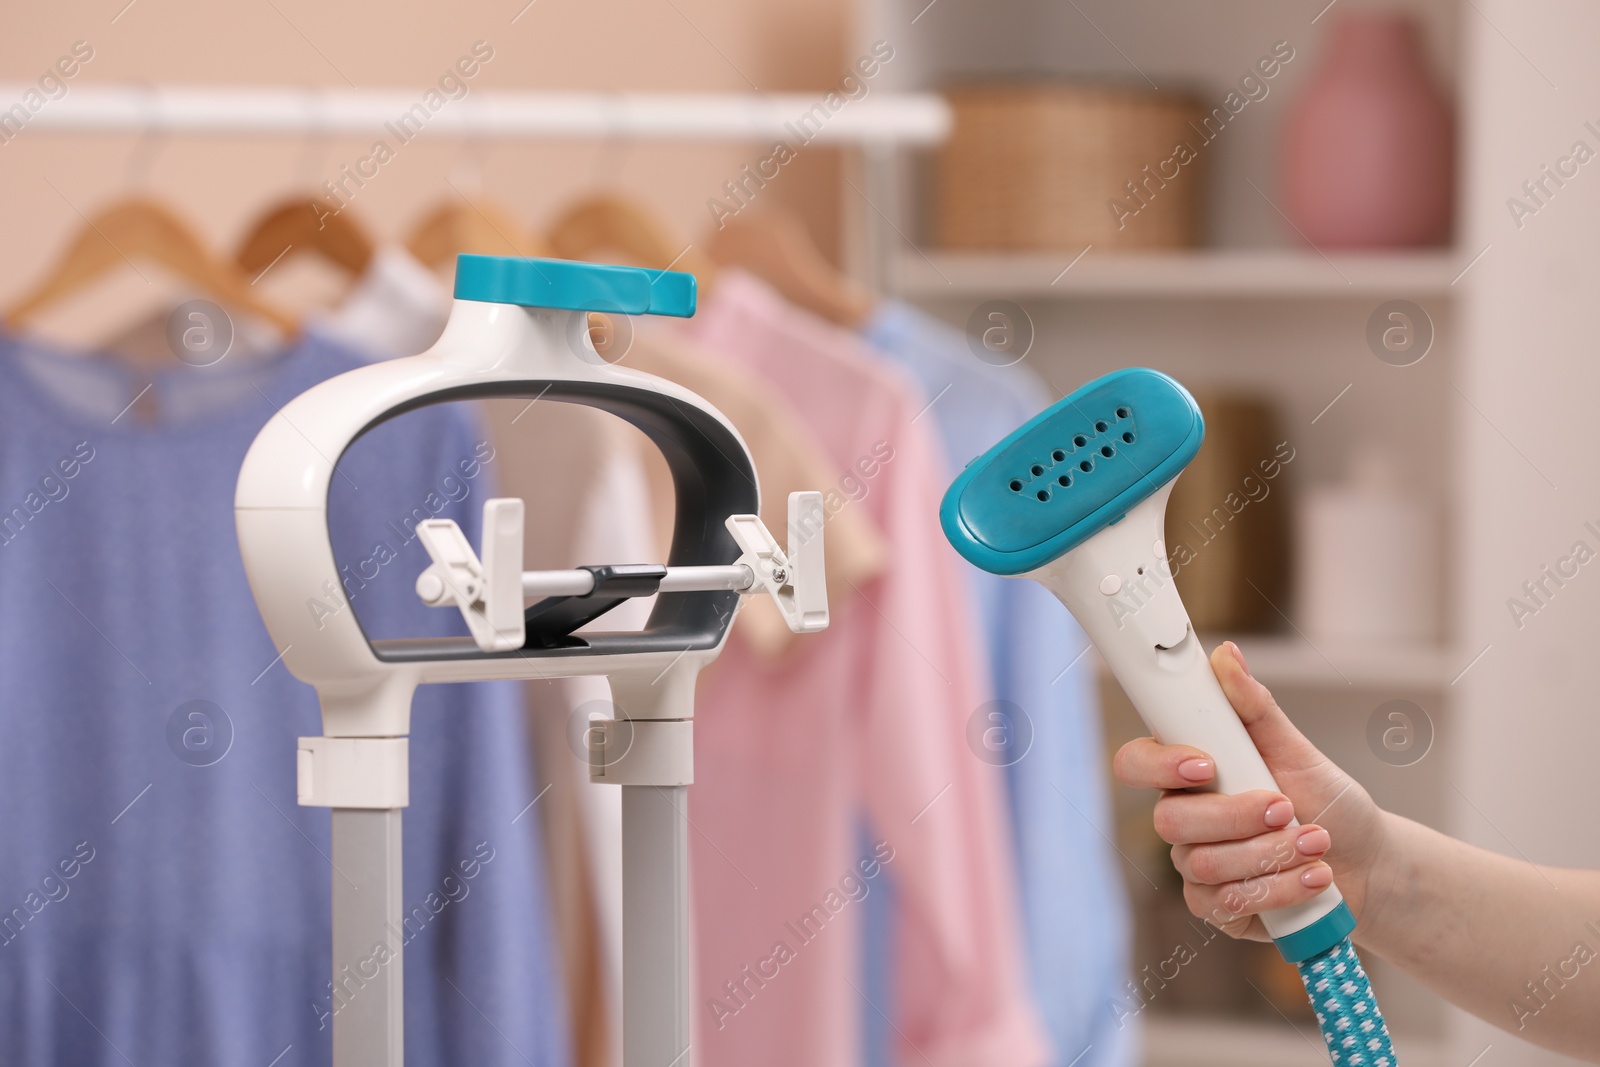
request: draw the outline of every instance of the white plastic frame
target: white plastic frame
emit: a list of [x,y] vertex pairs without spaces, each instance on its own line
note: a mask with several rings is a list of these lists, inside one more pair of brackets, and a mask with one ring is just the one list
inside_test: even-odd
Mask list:
[[[340,589],[340,578],[328,536],[327,501],[335,464],[348,445],[373,423],[430,395],[524,379],[606,382],[654,391],[714,415],[742,445],[736,430],[706,401],[677,384],[603,361],[589,349],[585,359],[568,341],[588,334],[571,326],[576,312],[457,300],[441,339],[422,355],[365,366],[323,383],[289,402],[262,430],[243,462],[235,498],[236,524],[245,567],[266,625],[290,672],[316,687],[322,702],[324,733],[330,736],[402,736],[409,732],[410,694],[422,683],[636,673],[652,679],[671,666],[693,673],[716,657],[722,646],[683,652],[647,652],[629,656],[513,657],[389,663],[376,656],[350,610],[313,615],[306,603]],[[630,714],[653,718],[648,708],[629,709]]]
[[[333,881],[334,976],[359,964],[375,943],[391,941],[401,919],[401,813],[409,798],[405,743],[414,691],[422,683],[605,675],[610,681],[618,714],[637,724],[625,755],[601,751],[596,778],[623,788],[624,1067],[691,1067],[687,786],[693,781],[693,693],[698,672],[721,652],[741,598],[736,596],[711,645],[603,654],[502,654],[399,661],[379,659],[351,611],[312,612],[311,603],[341,589],[326,516],[335,464],[351,442],[387,416],[440,399],[493,392],[495,383],[530,381],[599,383],[653,392],[717,420],[754,470],[738,432],[710,404],[676,384],[602,361],[590,345],[584,312],[456,300],[441,340],[422,355],[363,367],[318,385],[285,405],[261,431],[242,464],[235,500],[236,524],[244,566],[262,616],[288,670],[318,690],[325,737],[302,739],[298,762],[302,803],[332,807]],[[396,942],[390,963],[333,1020],[334,1067],[400,1067],[403,1063],[403,956]],[[501,553],[521,553],[507,533],[520,502],[502,501],[485,529],[486,553],[495,553],[495,573],[517,577],[471,625],[492,635],[521,607],[521,568],[504,567]],[[424,530],[445,565],[438,582],[456,589],[473,582],[465,539],[442,528]]]

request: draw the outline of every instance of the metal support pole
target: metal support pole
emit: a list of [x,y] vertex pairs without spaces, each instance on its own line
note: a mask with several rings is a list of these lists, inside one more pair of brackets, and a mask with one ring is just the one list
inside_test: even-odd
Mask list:
[[692,1067],[689,1028],[691,984],[690,964],[687,787],[683,786],[622,786],[624,1067]]
[[332,808],[331,858],[333,867],[333,1062],[336,1067],[402,1067],[404,1051],[403,1010],[401,808],[377,809]]

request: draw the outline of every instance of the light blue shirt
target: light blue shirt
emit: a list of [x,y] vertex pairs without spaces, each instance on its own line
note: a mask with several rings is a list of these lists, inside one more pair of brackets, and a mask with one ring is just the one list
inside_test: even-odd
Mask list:
[[[0,337],[0,822],[0,1061],[9,1065],[293,1067],[331,1063],[329,811],[296,805],[296,737],[321,732],[316,693],[287,672],[258,614],[239,559],[232,504],[239,464],[261,425],[298,392],[363,362],[326,342],[304,341],[269,363],[163,373],[131,409],[116,414],[151,380],[107,359],[42,354]],[[406,1052],[409,1063],[560,1067],[570,1056],[554,947],[519,692],[511,682],[422,687],[414,700],[410,806],[404,813]],[[375,428],[341,459],[329,505],[337,558],[359,576],[350,607],[370,630],[432,635],[465,632],[456,613],[422,607],[412,589],[427,555],[402,537],[417,506],[458,520],[472,541],[497,466],[466,407],[423,409]]]
[[[992,761],[1004,766],[1013,821],[1024,934],[1032,986],[1061,1067],[1126,1067],[1138,1058],[1135,1025],[1119,1020],[1111,1004],[1126,995],[1131,937],[1129,910],[1120,871],[1110,843],[1114,836],[1092,656],[1084,655],[1088,640],[1064,607],[1043,586],[967,568],[993,671],[992,699],[1006,704],[979,710],[978,745]],[[1023,367],[997,368],[979,361],[958,331],[909,305],[885,300],[862,330],[866,339],[921,386],[929,405],[922,416],[933,419],[954,473],[1048,405],[1043,383]],[[883,910],[872,921],[867,953],[869,996],[886,1008],[889,999]],[[867,1012],[870,1063],[889,1063],[887,1026],[876,1012]],[[889,894],[873,894],[880,910]]]

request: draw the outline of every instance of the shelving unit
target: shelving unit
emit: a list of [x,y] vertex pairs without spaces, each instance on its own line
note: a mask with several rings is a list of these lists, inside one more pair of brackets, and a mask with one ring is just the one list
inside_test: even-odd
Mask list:
[[[1285,39],[1298,53],[1259,108],[1232,128],[1209,163],[1206,247],[1190,251],[1122,253],[1095,247],[1043,251],[945,251],[928,223],[931,157],[869,151],[849,225],[863,234],[851,264],[864,278],[961,328],[985,300],[1016,301],[1033,321],[1030,366],[1060,392],[1131,361],[1166,369],[1192,385],[1271,397],[1299,457],[1293,479],[1301,487],[1342,477],[1357,447],[1378,446],[1397,459],[1404,482],[1438,504],[1446,631],[1428,643],[1335,642],[1301,634],[1291,600],[1280,633],[1235,635],[1255,674],[1283,695],[1297,722],[1328,752],[1361,775],[1380,802],[1414,818],[1451,829],[1449,745],[1458,739],[1455,706],[1487,669],[1474,659],[1486,642],[1468,638],[1451,607],[1460,594],[1465,535],[1449,524],[1475,483],[1462,458],[1494,402],[1475,390],[1456,332],[1460,318],[1479,314],[1482,274],[1503,252],[1463,223],[1452,248],[1354,254],[1318,251],[1286,225],[1273,205],[1279,131],[1287,106],[1316,71],[1325,31],[1340,12],[1253,0],[1190,6],[1169,0],[1129,6],[1109,0],[925,5],[925,0],[860,0],[858,43],[888,38],[898,51],[884,84],[904,93],[1011,75],[1179,84],[1206,100],[1220,100],[1258,53]],[[1328,1062],[1316,1035],[1282,1021],[1183,1014],[1157,1003],[1144,1016],[1145,1067],[1310,1067]],[[1469,1062],[1485,1041],[1462,1053],[1474,1028],[1432,994],[1377,959],[1374,964],[1402,1062],[1411,1067]],[[1484,12],[1454,0],[1387,0],[1421,21],[1435,71],[1446,84],[1463,86],[1479,60],[1468,56],[1465,38],[1499,42],[1482,24]],[[1424,704],[1445,744],[1416,767],[1391,767],[1368,749],[1366,720],[1383,701],[1402,697]],[[1401,370],[1380,363],[1365,342],[1366,319],[1377,306],[1394,298],[1415,301],[1434,320],[1435,342],[1422,364]],[[1149,843],[1149,797],[1118,788],[1115,802],[1124,846],[1138,856]],[[1102,667],[1110,744],[1135,735],[1139,725]],[[1128,887],[1137,909],[1174,905],[1133,874]],[[1502,1037],[1513,1059],[1528,1048]],[[1460,189],[1471,191],[1464,158]]]
[[[1436,645],[1400,645],[1372,642],[1313,642],[1296,635],[1232,634],[1201,634],[1202,646],[1210,650],[1227,638],[1236,642],[1244,653],[1253,675],[1272,688],[1347,690],[1353,695],[1379,691],[1443,693],[1472,662],[1474,656]],[[1097,669],[1109,677],[1109,670],[1096,653]]]
[[[1234,1023],[1182,1018],[1152,1018],[1145,1027],[1146,1052],[1149,1062],[1181,1064],[1188,1067],[1327,1067],[1328,1060],[1315,1027],[1301,1028],[1286,1022],[1279,1024]],[[1444,1047],[1436,1041],[1400,1041],[1396,1042],[1396,1055],[1406,1067],[1446,1067],[1448,1061]]]
[[1471,660],[1471,654],[1460,655],[1443,646],[1397,645],[1387,643],[1311,641],[1297,635],[1277,636],[1255,635],[1204,635],[1203,644],[1209,648],[1230,636],[1244,653],[1253,674],[1269,686],[1324,687],[1332,689],[1418,691],[1443,691]]

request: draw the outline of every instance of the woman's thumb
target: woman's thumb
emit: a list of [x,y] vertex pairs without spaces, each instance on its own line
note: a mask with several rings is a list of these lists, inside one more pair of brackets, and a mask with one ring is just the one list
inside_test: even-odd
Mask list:
[[1243,723],[1264,760],[1273,771],[1308,769],[1325,760],[1322,755],[1288,718],[1265,686],[1250,675],[1238,647],[1230,640],[1213,650],[1211,664],[1225,694]]

